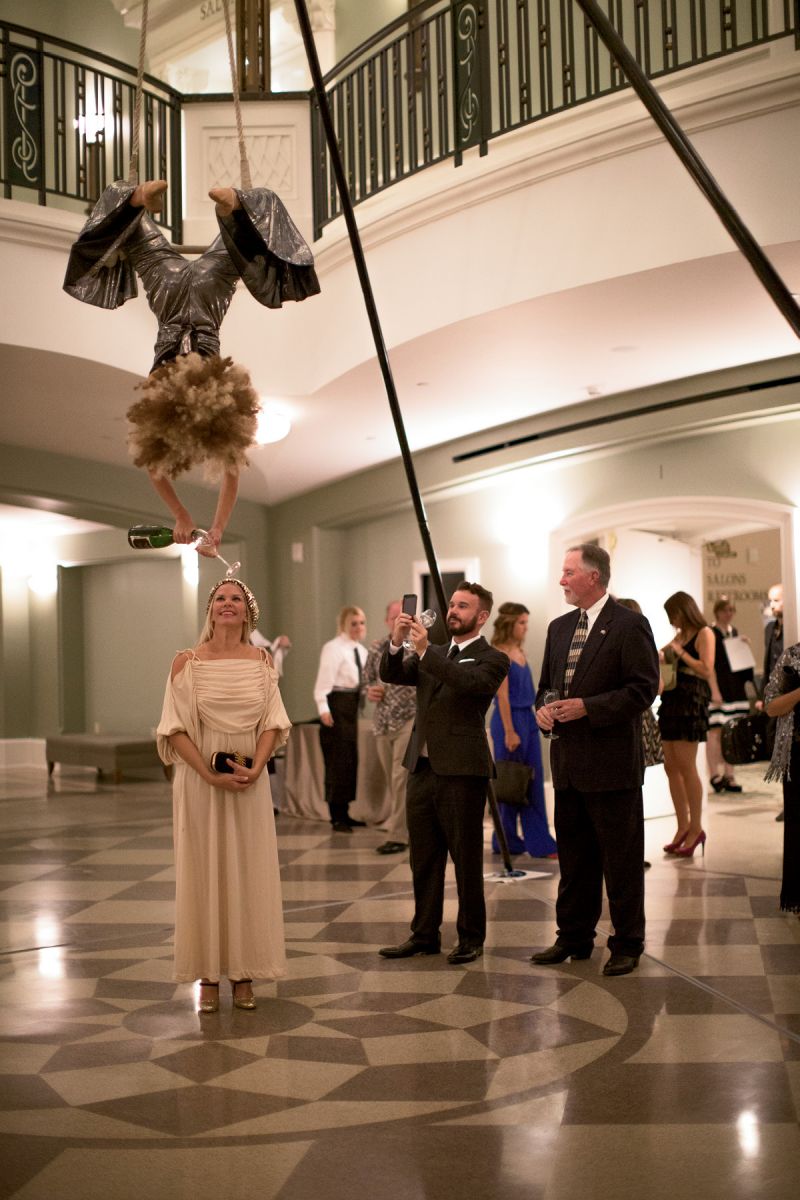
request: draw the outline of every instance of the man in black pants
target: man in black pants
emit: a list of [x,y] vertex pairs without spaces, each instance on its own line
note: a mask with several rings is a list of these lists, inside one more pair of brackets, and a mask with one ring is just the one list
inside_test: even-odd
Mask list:
[[[416,619],[401,612],[381,660],[380,674],[385,683],[410,685],[417,688],[416,717],[404,763],[409,772],[406,805],[415,908],[409,940],[380,950],[382,957],[399,958],[439,953],[447,852],[454,861],[458,895],[457,944],[447,959],[452,964],[470,963],[482,954],[486,925],[483,879],[483,819],[488,779],[495,774],[485,728],[486,711],[510,667],[507,656],[491,647],[480,633],[492,609],[492,595],[477,583],[459,583],[448,606],[447,627],[452,639],[448,645],[429,645],[427,631]],[[404,661],[401,642],[410,634],[416,653]]]
[[[556,909],[558,928],[556,944],[531,956],[534,963],[547,965],[590,956],[601,911],[604,878],[614,932],[608,942],[611,955],[602,972],[606,975],[623,975],[635,970],[644,945],[644,872],[642,712],[655,700],[659,681],[658,655],[647,618],[622,606],[607,595],[611,562],[605,550],[589,543],[571,548],[565,556],[560,584],[567,602],[580,610],[555,619],[549,626],[538,690],[536,720],[546,736],[551,735],[551,764],[555,795],[555,825],[561,875]],[[545,705],[541,701],[548,690],[558,690],[561,698]]]

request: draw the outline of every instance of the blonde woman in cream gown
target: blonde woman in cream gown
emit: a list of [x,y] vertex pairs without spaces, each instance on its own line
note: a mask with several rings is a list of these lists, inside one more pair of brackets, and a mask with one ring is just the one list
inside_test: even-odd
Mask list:
[[[239,1008],[255,1008],[251,980],[284,976],[286,964],[275,823],[266,766],[270,756],[287,741],[290,725],[279,693],[277,673],[267,652],[248,643],[259,614],[254,596],[242,581],[225,579],[214,586],[209,597],[205,625],[196,648],[178,653],[171,667],[158,732],[158,749],[163,762],[174,765],[173,814],[176,878],[175,980],[186,982],[200,980],[199,1012],[216,1012],[219,1006],[219,982],[225,976],[231,981],[233,1004]],[[221,751],[253,759],[250,768],[225,757],[232,773],[214,772],[211,758]]]

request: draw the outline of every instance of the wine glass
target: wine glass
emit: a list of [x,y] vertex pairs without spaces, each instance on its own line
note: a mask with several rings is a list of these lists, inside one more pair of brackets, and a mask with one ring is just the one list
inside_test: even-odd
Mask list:
[[222,556],[209,537],[208,532],[199,528],[194,532],[198,535],[194,538],[192,545],[196,548],[201,545],[212,547],[215,549],[215,557],[227,567],[225,578],[230,578],[234,577],[241,567],[241,562],[237,561],[231,564]]
[[[426,630],[431,628],[434,624],[437,618],[437,614],[435,610],[430,609],[426,609],[417,618],[419,622]],[[409,637],[402,642],[403,647],[407,650],[413,651],[415,648],[413,643]]]
[[[560,691],[556,689],[545,690],[542,696],[542,703],[545,705],[551,704],[561,699]],[[542,731],[544,737],[553,740],[557,740],[560,736],[553,730],[549,731]]]

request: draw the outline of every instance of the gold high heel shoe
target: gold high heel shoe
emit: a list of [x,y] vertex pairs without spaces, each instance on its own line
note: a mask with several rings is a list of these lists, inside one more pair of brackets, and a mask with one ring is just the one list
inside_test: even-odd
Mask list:
[[251,988],[249,994],[242,997],[237,996],[237,988],[240,985],[251,985],[253,980],[247,979],[231,980],[233,1004],[236,1008],[250,1011],[256,1009],[257,1004]]
[[[201,981],[200,986],[200,996],[197,1011],[200,1013],[213,1013],[219,1011],[219,984],[214,982],[206,981]],[[204,995],[204,989],[213,989],[212,995]]]

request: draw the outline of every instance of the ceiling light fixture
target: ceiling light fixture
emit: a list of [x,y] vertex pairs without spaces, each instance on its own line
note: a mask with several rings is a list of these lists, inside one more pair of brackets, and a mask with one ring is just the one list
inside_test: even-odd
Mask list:
[[258,445],[264,445],[278,442],[286,438],[291,430],[291,421],[287,413],[281,408],[274,405],[270,402],[264,402],[258,417],[255,439]]

